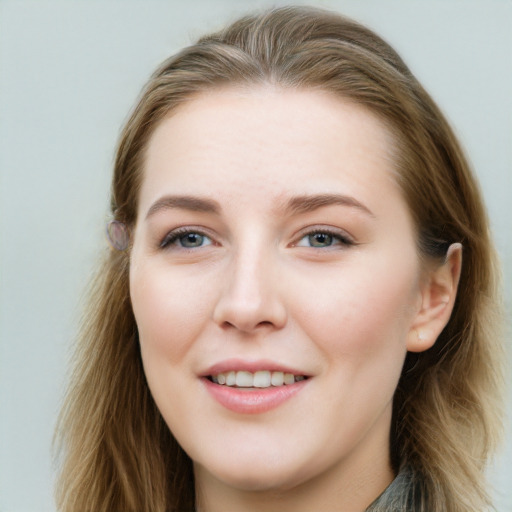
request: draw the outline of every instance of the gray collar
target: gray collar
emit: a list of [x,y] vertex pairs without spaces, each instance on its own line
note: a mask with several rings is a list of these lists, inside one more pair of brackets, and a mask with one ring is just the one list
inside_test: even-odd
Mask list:
[[397,476],[378,498],[366,509],[366,512],[420,512],[427,511],[426,495],[423,484],[423,479],[408,466],[404,466],[399,472]]

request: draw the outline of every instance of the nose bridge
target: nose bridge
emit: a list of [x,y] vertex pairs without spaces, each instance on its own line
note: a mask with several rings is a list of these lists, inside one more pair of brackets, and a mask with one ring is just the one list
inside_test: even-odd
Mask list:
[[278,252],[261,236],[253,236],[244,242],[239,243],[232,253],[226,273],[226,281],[216,307],[214,318],[219,325],[234,327],[241,331],[248,332],[264,326],[277,328],[281,328],[286,320],[286,311],[281,297],[277,280],[278,270]]

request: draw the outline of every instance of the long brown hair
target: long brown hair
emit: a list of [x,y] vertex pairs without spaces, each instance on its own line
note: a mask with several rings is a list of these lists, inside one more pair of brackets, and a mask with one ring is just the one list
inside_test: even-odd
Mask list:
[[[280,87],[328,91],[363,106],[381,118],[395,137],[396,176],[417,226],[419,255],[426,260],[442,260],[450,243],[459,242],[465,247],[458,296],[450,321],[431,350],[407,356],[394,401],[391,447],[391,459],[396,472],[406,465],[420,475],[429,512],[481,510],[489,505],[483,472],[498,437],[500,421],[501,354],[498,273],[487,217],[478,187],[454,135],[440,111],[394,50],[373,32],[352,21],[331,12],[305,7],[287,7],[240,19],[222,31],[202,38],[165,62],[150,79],[122,133],[116,157],[111,200],[111,215],[131,227],[136,221],[138,193],[143,175],[145,148],[157,124],[181,104],[206,90],[228,84],[247,85],[270,83]],[[94,282],[76,348],[72,377],[56,435],[63,461],[56,493],[59,511],[192,511],[194,507],[194,483],[191,461],[176,442],[159,413],[146,384],[139,351],[136,326],[129,296],[129,251],[111,251],[105,255]],[[427,510],[424,500],[419,509]]]

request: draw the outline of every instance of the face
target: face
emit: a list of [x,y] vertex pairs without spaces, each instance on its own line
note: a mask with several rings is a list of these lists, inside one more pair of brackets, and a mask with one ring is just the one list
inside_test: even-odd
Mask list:
[[249,90],[224,89],[197,96],[158,125],[147,149],[130,269],[131,300],[139,332],[142,358],[150,390],[172,433],[194,462],[196,476],[245,490],[288,489],[323,475],[365,471],[379,460],[388,461],[391,402],[401,370],[420,297],[420,269],[413,223],[393,174],[392,138],[382,122],[362,108],[322,92],[281,90],[268,87]]

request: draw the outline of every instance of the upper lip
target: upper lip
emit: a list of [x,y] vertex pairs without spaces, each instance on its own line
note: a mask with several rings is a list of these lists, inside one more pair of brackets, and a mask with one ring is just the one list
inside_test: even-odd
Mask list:
[[260,371],[279,371],[285,373],[289,373],[298,376],[309,376],[306,372],[271,360],[257,360],[251,361],[240,359],[232,358],[213,364],[204,371],[200,373],[200,377],[205,377],[233,371],[247,371],[253,373]]

